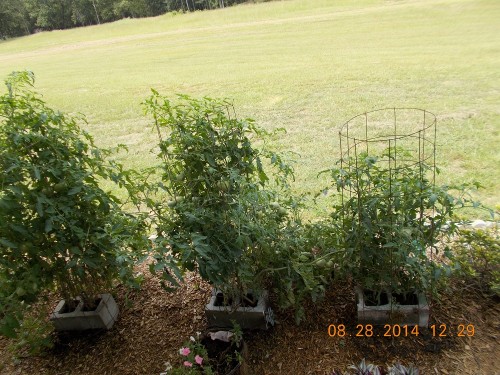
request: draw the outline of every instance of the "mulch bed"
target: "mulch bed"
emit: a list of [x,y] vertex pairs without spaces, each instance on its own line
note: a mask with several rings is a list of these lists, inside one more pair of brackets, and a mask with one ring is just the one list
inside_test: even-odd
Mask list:
[[[268,331],[248,333],[246,339],[249,351],[248,367],[251,374],[261,375],[288,374],[331,374],[334,368],[344,370],[351,364],[360,362],[362,358],[379,365],[390,365],[398,361],[406,365],[414,362],[424,374],[500,374],[500,369],[496,363],[500,357],[500,301],[482,297],[455,282],[441,298],[439,303],[432,303],[431,324],[444,324],[455,329],[454,334],[446,337],[433,337],[430,330],[421,328],[419,336],[397,337],[376,337],[378,330],[373,337],[356,337],[355,299],[352,285],[343,282],[333,285],[322,302],[315,304],[310,303],[306,318],[301,325],[296,326],[292,311],[275,311],[277,325]],[[175,292],[167,293],[159,285],[159,281],[142,266],[146,278],[141,291],[131,291],[119,286],[115,296],[121,309],[119,320],[111,331],[74,334],[55,334],[55,347],[44,356],[13,359],[12,355],[7,349],[9,341],[0,337],[0,374],[44,374],[59,375],[118,374],[123,375],[158,374],[164,370],[166,362],[179,363],[178,350],[189,337],[205,329],[204,307],[210,295],[210,287],[195,274],[187,275],[185,284]],[[350,336],[341,338],[328,336],[329,324],[344,324]],[[460,324],[474,324],[475,332],[474,337],[456,337],[456,327]]]

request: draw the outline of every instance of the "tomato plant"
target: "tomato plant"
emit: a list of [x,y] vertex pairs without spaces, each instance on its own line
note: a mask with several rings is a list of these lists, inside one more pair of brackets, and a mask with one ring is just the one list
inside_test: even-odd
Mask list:
[[64,298],[70,300],[79,295],[88,303],[92,303],[96,294],[110,288],[113,281],[118,279],[135,284],[132,267],[142,255],[145,242],[144,237],[145,225],[142,217],[125,211],[121,200],[100,187],[100,180],[110,180],[131,193],[130,198],[134,199],[134,172],[124,170],[118,163],[106,160],[112,151],[96,148],[91,136],[79,127],[78,120],[48,108],[33,88],[34,76],[27,71],[11,74],[6,81],[8,92],[0,97],[0,261],[0,329],[3,334],[14,336],[25,307],[32,304],[47,290],[55,290]]
[[154,126],[159,136],[159,158],[162,162],[157,170],[157,181],[146,200],[152,212],[158,236],[153,250],[156,263],[150,266],[152,271],[162,271],[165,286],[169,287],[177,284],[184,271],[197,269],[202,277],[229,294],[245,293],[250,288],[257,292],[267,286],[273,286],[282,297],[284,306],[296,303],[295,296],[312,290],[317,284],[313,272],[302,272],[301,264],[312,264],[300,260],[302,241],[297,234],[301,233],[299,212],[301,200],[289,194],[289,183],[294,171],[285,161],[284,157],[268,149],[269,134],[257,126],[252,119],[237,119],[229,101],[206,98],[200,100],[181,95],[176,103],[154,92],[144,105],[154,120]]
[[[444,256],[450,256],[449,247],[438,245],[444,236],[451,236],[457,229],[455,213],[458,208],[467,206],[480,207],[479,203],[473,201],[469,193],[472,186],[436,186],[431,180],[431,168],[424,163],[404,164],[393,170],[388,170],[378,161],[395,156],[385,154],[377,155],[359,154],[357,160],[345,164],[357,166],[352,169],[335,168],[329,171],[334,182],[333,186],[339,191],[347,191],[342,202],[334,207],[331,220],[338,226],[341,222],[343,246],[346,250],[342,269],[352,275],[356,281],[368,289],[381,290],[390,290],[396,293],[404,293],[416,291],[435,291],[436,281],[443,272],[450,274],[450,268],[442,262],[436,262],[436,255],[442,250]],[[403,159],[407,151],[398,149],[398,158]]]

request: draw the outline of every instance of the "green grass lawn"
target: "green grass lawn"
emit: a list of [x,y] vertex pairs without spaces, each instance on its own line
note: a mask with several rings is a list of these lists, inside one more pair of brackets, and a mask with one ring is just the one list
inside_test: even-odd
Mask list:
[[298,192],[315,192],[323,186],[316,178],[317,172],[332,165],[339,156],[338,131],[342,123],[358,113],[386,107],[419,107],[436,114],[438,118],[437,163],[442,171],[439,181],[454,182],[480,181],[485,187],[479,194],[482,201],[492,206],[500,205],[500,21],[500,2],[493,0],[329,0],[291,0],[238,6],[221,10],[162,16],[148,19],[124,20],[109,24],[63,31],[45,32],[26,37],[0,42],[0,78],[14,70],[29,69],[36,73],[38,89],[50,106],[66,112],[86,114],[89,129],[99,145],[128,144],[130,152],[121,160],[132,167],[144,167],[152,164],[156,158],[150,151],[156,141],[149,119],[144,115],[140,104],[149,94],[151,86],[164,94],[186,93],[195,96],[227,97],[233,99],[239,117],[254,117],[259,124],[269,129],[284,127],[289,133],[275,142],[278,149],[298,152],[295,188]]

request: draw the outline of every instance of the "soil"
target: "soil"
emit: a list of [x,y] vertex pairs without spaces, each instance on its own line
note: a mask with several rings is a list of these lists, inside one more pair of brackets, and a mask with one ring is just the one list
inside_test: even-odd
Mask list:
[[82,310],[84,312],[91,311],[95,311],[100,303],[101,302],[101,298],[98,298],[94,300],[93,299],[92,303],[86,304],[83,305]]
[[[276,326],[270,330],[245,334],[249,355],[248,364],[249,374],[262,375],[287,374],[331,374],[333,369],[345,370],[349,365],[359,363],[364,357],[369,362],[384,366],[400,361],[403,365],[416,364],[422,375],[431,374],[500,375],[500,369],[496,362],[500,356],[500,301],[484,297],[456,281],[438,302],[432,302],[430,325],[435,325],[434,330],[419,327],[419,336],[383,337],[385,329],[375,328],[372,337],[355,337],[358,330],[355,314],[355,298],[352,285],[345,283],[332,285],[322,302],[315,304],[309,303],[306,319],[297,327],[292,311],[275,311]],[[179,349],[186,340],[205,329],[204,307],[211,294],[210,287],[195,274],[187,275],[185,284],[175,292],[169,294],[160,287],[159,280],[148,273],[144,265],[141,269],[146,278],[141,291],[131,291],[122,286],[117,287],[115,297],[121,309],[118,323],[109,331],[63,334],[54,334],[55,345],[45,356],[12,358],[8,339],[0,338],[0,374],[103,375],[119,374],[123,375],[158,374],[165,370],[165,363],[180,364]],[[328,325],[345,325],[345,337],[329,337]],[[474,336],[458,337],[459,325],[464,325],[464,334],[474,328]],[[438,337],[446,325],[446,336]],[[369,332],[363,327],[362,334]]]
[[60,314],[70,313],[75,311],[80,301],[78,300],[71,300],[73,301],[65,302],[63,306],[59,311]]

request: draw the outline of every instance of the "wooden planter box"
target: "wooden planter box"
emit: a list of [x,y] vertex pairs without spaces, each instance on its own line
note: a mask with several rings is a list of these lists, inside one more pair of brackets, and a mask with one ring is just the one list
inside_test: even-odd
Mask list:
[[66,300],[60,301],[51,315],[50,319],[53,323],[56,331],[79,331],[93,329],[111,329],[117,319],[119,312],[118,306],[113,298],[110,294],[102,294],[97,297],[101,300],[100,301],[95,310],[89,311],[84,310],[83,302],[81,298],[77,297],[78,304],[75,310],[68,312],[64,312],[67,308],[67,304]]
[[214,290],[209,302],[205,307],[205,314],[207,318],[209,327],[214,327],[224,329],[231,329],[233,326],[232,320],[236,321],[242,329],[256,329],[265,330],[274,324],[272,317],[272,311],[269,306],[268,299],[268,294],[266,290],[261,294],[257,302],[256,306],[241,306],[241,301],[238,299],[234,301],[228,306],[221,306],[217,301],[217,295],[219,291]]
[[427,327],[429,320],[429,306],[425,295],[421,293],[410,295],[411,304],[403,303],[393,303],[393,295],[389,292],[383,293],[379,306],[369,302],[364,292],[360,287],[355,287],[358,323],[363,324],[381,325],[390,324],[395,324],[413,326],[417,325],[421,327]]

